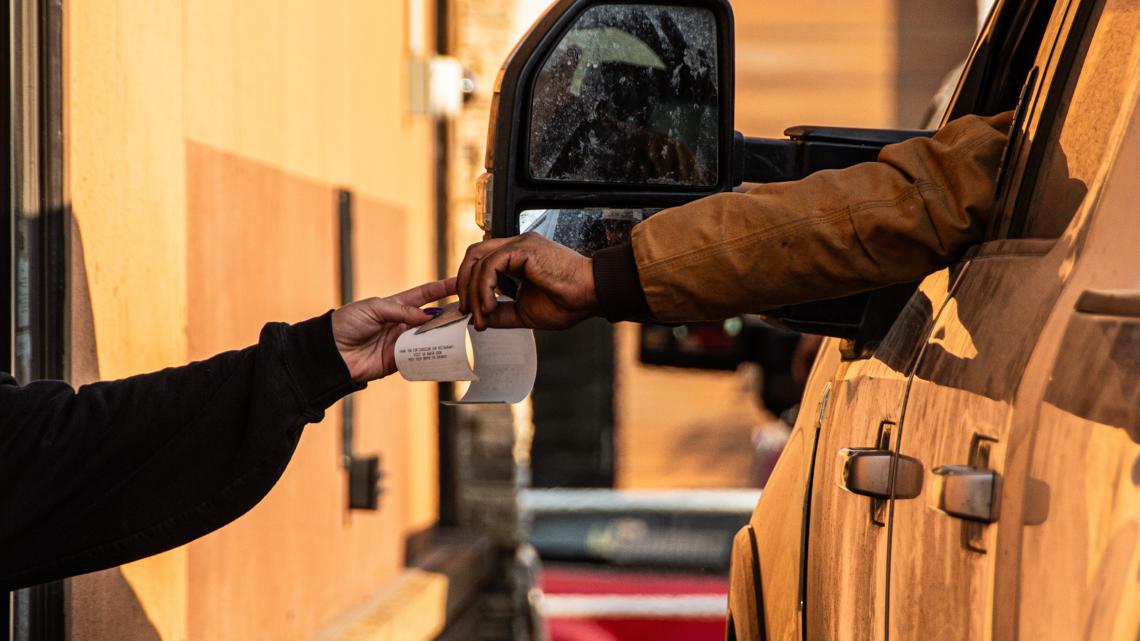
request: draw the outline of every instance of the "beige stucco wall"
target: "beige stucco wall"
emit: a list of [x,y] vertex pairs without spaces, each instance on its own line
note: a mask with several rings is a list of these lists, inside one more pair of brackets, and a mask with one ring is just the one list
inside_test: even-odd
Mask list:
[[[67,176],[88,293],[81,295],[92,333],[98,369],[83,376],[113,378],[181,363],[252,343],[266,320],[302,320],[337,304],[335,188],[350,188],[356,196],[357,296],[389,294],[430,278],[434,269],[431,122],[407,112],[407,3],[339,0],[329,3],[208,0],[157,3],[138,0],[78,0],[66,3]],[[231,526],[177,550],[75,582],[72,638],[251,639],[305,639],[338,613],[384,585],[403,565],[405,536],[429,527],[437,520],[435,389],[391,379],[372,384],[357,403],[357,451],[380,454],[390,476],[381,511],[350,513],[345,507],[345,478],[339,466],[339,409],[308,430],[285,477],[262,504]]]

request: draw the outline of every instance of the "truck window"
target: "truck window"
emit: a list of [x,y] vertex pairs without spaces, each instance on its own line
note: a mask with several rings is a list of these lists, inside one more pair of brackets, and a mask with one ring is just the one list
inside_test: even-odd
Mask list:
[[1026,175],[1033,177],[1028,205],[1019,209],[1011,227],[1010,236],[1025,238],[1057,238],[1063,233],[1082,203],[1111,145],[1118,118],[1122,112],[1135,71],[1140,63],[1140,39],[1135,38],[1140,29],[1140,15],[1123,0],[1107,0],[1095,6],[1063,90],[1050,130],[1039,133],[1039,143],[1044,145],[1039,165],[1028,168]]

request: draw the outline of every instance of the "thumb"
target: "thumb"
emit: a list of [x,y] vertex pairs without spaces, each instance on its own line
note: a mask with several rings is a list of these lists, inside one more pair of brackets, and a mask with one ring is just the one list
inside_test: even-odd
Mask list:
[[379,299],[373,304],[372,309],[380,323],[402,323],[411,326],[418,326],[430,320],[432,316],[416,306],[405,304],[389,299]]

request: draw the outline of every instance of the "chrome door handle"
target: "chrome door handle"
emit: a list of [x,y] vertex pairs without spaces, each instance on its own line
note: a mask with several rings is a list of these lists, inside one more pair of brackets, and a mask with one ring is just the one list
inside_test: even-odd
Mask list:
[[983,523],[994,523],[998,518],[1000,474],[992,470],[960,465],[946,465],[934,468],[934,490],[932,494],[935,509],[952,517]]
[[[837,465],[839,466],[838,483],[842,489],[855,494],[883,500],[893,499],[913,499],[921,493],[923,481],[923,466],[919,460],[887,450],[874,448],[843,448],[837,454]],[[892,493],[891,483],[892,465],[894,469],[894,485]]]

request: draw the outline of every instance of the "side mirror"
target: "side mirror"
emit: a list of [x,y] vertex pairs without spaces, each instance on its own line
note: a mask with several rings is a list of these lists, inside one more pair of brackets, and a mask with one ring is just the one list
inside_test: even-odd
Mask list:
[[733,184],[733,16],[727,0],[676,0],[631,4],[610,0],[564,0],[551,6],[509,56],[495,84],[486,161],[487,173],[481,179],[480,225],[497,238],[534,230],[586,253],[627,239],[630,227],[656,211],[730,189]]

